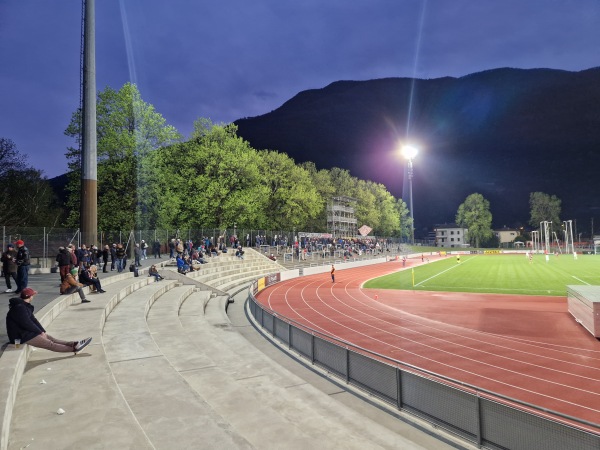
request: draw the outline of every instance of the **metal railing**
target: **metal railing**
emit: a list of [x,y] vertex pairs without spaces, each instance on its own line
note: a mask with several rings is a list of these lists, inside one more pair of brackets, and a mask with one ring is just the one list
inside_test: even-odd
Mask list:
[[279,281],[278,273],[255,281],[249,290],[249,301],[250,311],[258,325],[279,341],[311,363],[333,374],[348,384],[372,395],[395,408],[414,415],[450,432],[477,446],[493,449],[532,450],[600,450],[600,425],[568,416],[451,379],[387,357],[320,333],[282,316],[260,304],[255,297],[259,289]]

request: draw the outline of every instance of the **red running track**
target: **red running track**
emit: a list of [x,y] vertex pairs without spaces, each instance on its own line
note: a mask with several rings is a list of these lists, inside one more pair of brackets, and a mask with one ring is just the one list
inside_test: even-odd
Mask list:
[[269,309],[312,329],[408,364],[509,397],[600,425],[600,342],[574,320],[567,310],[567,300],[563,297],[527,296],[363,289],[361,284],[372,278],[402,270],[400,262],[388,262],[370,266],[336,271],[336,282],[332,283],[329,273],[302,277],[282,282],[267,288],[257,295],[257,300]]

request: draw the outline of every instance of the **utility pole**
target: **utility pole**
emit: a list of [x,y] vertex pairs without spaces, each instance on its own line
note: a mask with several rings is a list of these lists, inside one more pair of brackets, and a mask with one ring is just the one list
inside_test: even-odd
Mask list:
[[83,92],[82,130],[81,177],[80,210],[80,228],[83,242],[87,244],[97,244],[97,146],[96,123],[96,78],[95,55],[95,0],[82,0],[84,4],[84,19]]

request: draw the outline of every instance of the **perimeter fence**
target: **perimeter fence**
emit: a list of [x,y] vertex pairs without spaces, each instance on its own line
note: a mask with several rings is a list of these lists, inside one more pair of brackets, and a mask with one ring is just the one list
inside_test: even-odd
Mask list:
[[231,246],[231,237],[236,236],[241,246],[273,249],[277,252],[291,251],[297,239],[300,247],[310,246],[311,250],[322,251],[328,248],[338,248],[349,239],[360,239],[364,242],[376,244],[383,249],[392,247],[397,248],[402,244],[398,238],[380,237],[368,237],[334,238],[326,233],[312,233],[284,230],[248,229],[234,227],[221,229],[211,228],[187,229],[165,229],[118,231],[98,231],[98,243],[82,242],[80,230],[76,229],[45,227],[18,227],[2,226],[2,249],[5,249],[7,244],[21,239],[29,249],[33,264],[43,268],[51,267],[59,247],[74,244],[78,246],[82,244],[95,245],[101,248],[106,244],[122,243],[131,254],[135,243],[140,243],[143,239],[148,245],[147,255],[152,254],[153,244],[158,243],[161,254],[169,254],[169,242],[173,239],[180,239],[185,242],[192,241],[195,245],[207,238],[215,245],[221,242],[228,246]]
[[255,296],[263,288],[279,281],[280,275],[276,274],[255,281],[249,291],[249,303],[250,311],[256,322],[275,339],[310,363],[325,370],[344,382],[377,398],[394,408],[413,415],[448,431],[477,446],[496,450],[596,450],[600,449],[600,425],[584,421],[451,379],[387,357],[320,333],[280,315],[260,304]]

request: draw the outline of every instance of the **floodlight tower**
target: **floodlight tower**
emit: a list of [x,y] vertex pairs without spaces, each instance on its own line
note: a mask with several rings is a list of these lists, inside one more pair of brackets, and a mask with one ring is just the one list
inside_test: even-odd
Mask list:
[[411,219],[411,244],[414,244],[414,221],[413,198],[412,182],[413,178],[413,160],[418,153],[418,148],[408,145],[404,145],[401,150],[402,156],[407,160],[408,166],[409,192],[409,204]]
[[84,16],[84,44],[83,54],[82,121],[82,129],[81,178],[80,207],[80,228],[83,242],[87,244],[97,244],[97,145],[96,122],[96,77],[95,54],[95,0],[83,0]]

